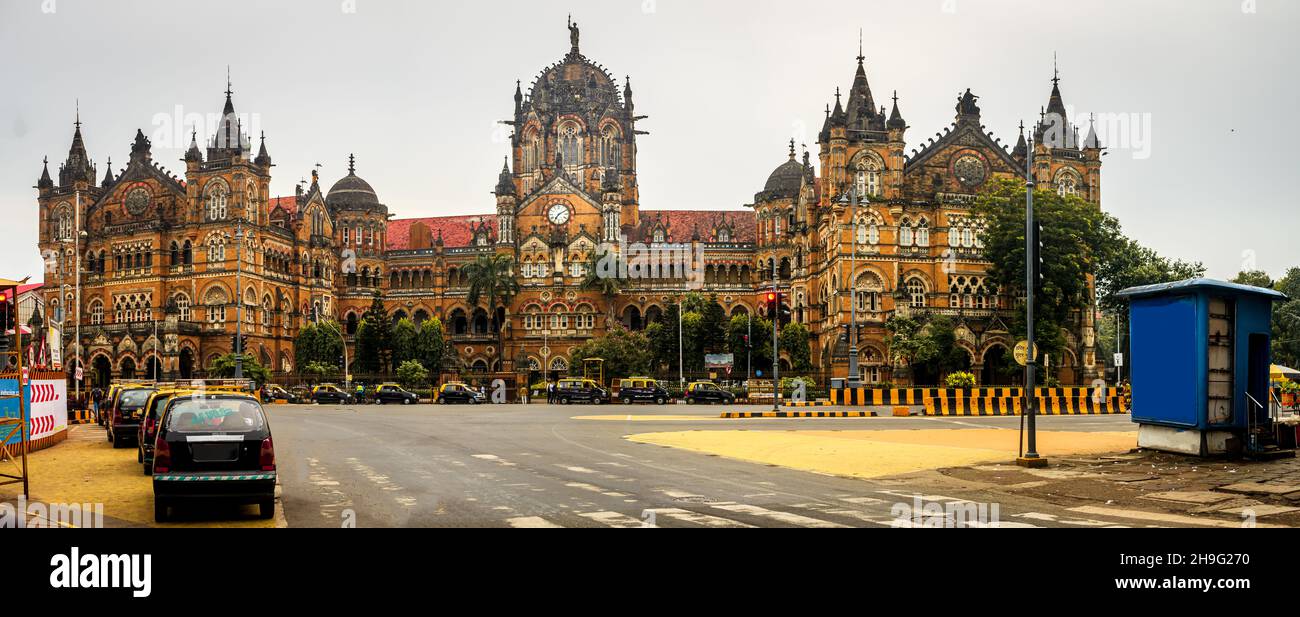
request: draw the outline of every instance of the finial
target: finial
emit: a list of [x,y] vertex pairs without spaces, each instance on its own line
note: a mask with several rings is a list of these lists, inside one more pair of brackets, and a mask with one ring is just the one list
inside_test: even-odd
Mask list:
[[1059,68],[1057,60],[1057,54],[1054,50],[1053,57],[1054,73],[1053,82],[1054,86],[1059,84]]
[[[348,169],[350,175],[355,175],[355,158],[354,154],[349,154],[349,165]],[[319,167],[319,163],[317,166]]]
[[899,99],[898,94],[897,96],[897,92],[896,88],[893,92],[893,94],[892,99],[895,104],[896,105]]
[[74,126],[79,130],[81,123],[79,117],[79,97],[75,101],[76,108]]
[[792,161],[796,158],[796,153],[795,140],[792,138],[790,141],[789,156]]
[[863,30],[864,29],[860,28],[859,33],[859,53],[857,59],[859,64],[861,65],[865,58],[863,52]]
[[841,96],[841,92],[839,87],[837,87],[836,90],[836,94],[837,104],[840,100]]
[[228,99],[230,99],[233,93],[232,86],[230,71],[230,64],[227,67],[227,89],[225,93]]

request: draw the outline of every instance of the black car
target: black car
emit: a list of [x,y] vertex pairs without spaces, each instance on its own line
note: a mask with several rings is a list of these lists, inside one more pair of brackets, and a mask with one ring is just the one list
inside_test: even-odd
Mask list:
[[672,399],[672,395],[655,380],[648,378],[629,378],[621,380],[618,398],[623,404],[629,404],[643,402],[652,402],[659,405],[664,405]]
[[312,393],[312,401],[319,404],[352,404],[355,400],[354,396],[335,386],[323,385],[315,388]]
[[437,402],[440,404],[461,403],[468,404],[479,404],[487,402],[486,395],[475,390],[467,385],[458,383],[447,383],[442,385],[437,394]]
[[213,501],[258,505],[261,518],[272,518],[275,509],[274,498],[277,470],[271,430],[262,406],[255,397],[234,393],[215,393],[171,398],[158,427],[153,456],[153,483],[155,503],[155,519],[160,522],[167,520],[171,508],[188,503]]
[[593,379],[562,379],[557,383],[554,393],[554,400],[562,404],[569,404],[575,402],[587,402],[599,405],[609,401],[609,392],[597,384]]
[[419,403],[419,399],[418,395],[412,392],[408,391],[397,385],[391,384],[383,384],[376,389],[373,396],[375,404],[383,405],[381,404],[391,403],[407,405]]
[[276,385],[268,385],[263,388],[262,393],[263,402],[270,402],[283,401],[289,404],[297,404],[301,402],[299,395]]
[[112,443],[114,448],[123,448],[133,444],[138,437],[143,409],[150,396],[155,392],[155,388],[130,388],[123,390],[114,405],[107,423],[107,440]]
[[735,402],[735,395],[728,391],[711,382],[694,382],[688,386],[683,398],[689,404],[694,404],[721,403],[727,404]]

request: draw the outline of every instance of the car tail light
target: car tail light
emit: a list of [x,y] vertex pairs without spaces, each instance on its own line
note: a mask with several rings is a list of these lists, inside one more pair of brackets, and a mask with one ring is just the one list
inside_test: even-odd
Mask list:
[[113,410],[113,416],[114,420],[119,420],[123,419],[123,415],[121,407],[115,406]]
[[145,435],[151,435],[154,430],[154,419],[151,417],[147,417],[144,421],[143,427],[143,431]]
[[275,471],[276,467],[273,440],[269,435],[262,441],[259,458],[262,471]]
[[160,439],[156,441],[154,452],[153,471],[156,473],[167,473],[170,469],[170,445],[164,440]]

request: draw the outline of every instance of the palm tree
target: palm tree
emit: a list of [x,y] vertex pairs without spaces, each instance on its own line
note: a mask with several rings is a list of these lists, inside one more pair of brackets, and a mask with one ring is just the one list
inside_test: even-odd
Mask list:
[[625,287],[628,282],[617,276],[601,276],[598,269],[598,265],[606,256],[607,252],[593,252],[587,265],[584,277],[579,288],[585,291],[597,291],[605,298],[608,311],[606,326],[608,330],[615,321],[614,307],[615,308],[614,300]]
[[[509,305],[520,289],[513,272],[514,266],[514,259],[507,255],[479,255],[476,261],[465,266],[463,270],[469,283],[467,301],[472,306],[478,306],[481,300],[485,300],[490,314],[494,320],[498,306],[508,310]],[[504,323],[498,323],[499,342],[497,352],[499,362],[504,369]]]

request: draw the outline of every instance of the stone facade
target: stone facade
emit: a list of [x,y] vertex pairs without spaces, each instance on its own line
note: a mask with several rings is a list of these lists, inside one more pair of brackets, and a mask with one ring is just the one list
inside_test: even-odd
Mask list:
[[[228,87],[221,125],[202,151],[194,134],[181,178],[152,161],[150,141],[138,131],[125,169],[99,176],[86,151],[79,121],[56,183],[47,164],[37,185],[48,307],[73,305],[74,263],[81,261],[82,341],[66,336],[70,359],[80,350],[92,377],[191,376],[232,350],[238,317],[242,316],[245,349],[278,372],[293,372],[293,340],[300,326],[315,318],[337,319],[348,337],[378,291],[394,318],[441,319],[463,360],[474,372],[563,372],[570,368],[569,350],[619,322],[635,330],[658,318],[688,289],[714,294],[730,316],[764,310],[759,299],[774,287],[782,293],[788,318],[808,324],[813,336],[812,362],[826,372],[844,376],[848,370],[847,324],[856,298],[862,375],[868,382],[925,380],[926,376],[891,375],[885,366],[884,321],[892,314],[943,313],[957,321],[959,342],[986,383],[998,377],[983,367],[1013,344],[1005,326],[1011,300],[988,292],[978,222],[967,211],[979,189],[994,178],[1022,176],[1028,149],[1023,127],[1018,146],[1007,148],[981,125],[977,96],[959,95],[954,123],[910,153],[897,95],[890,110],[875,104],[861,55],[846,103],[838,91],[818,139],[818,166],[793,146],[746,209],[707,211],[641,210],[637,175],[637,116],[630,79],[619,86],[609,72],[580,53],[578,26],[570,25],[570,53],[544,69],[527,93],[516,83],[510,152],[498,179],[494,214],[395,220],[350,159],[348,174],[325,192],[316,175],[291,198],[270,197],[271,160],[263,137],[257,152],[237,119]],[[1092,134],[1081,146],[1051,138],[1064,127],[1073,135],[1056,80],[1036,132],[1036,180],[1100,205],[1100,148]],[[581,285],[602,244],[620,253],[671,248],[688,270],[630,279],[611,296]],[[496,315],[468,304],[465,266],[486,253],[513,257],[522,293]],[[1089,307],[1080,307],[1061,379],[1073,384],[1096,376]]]

